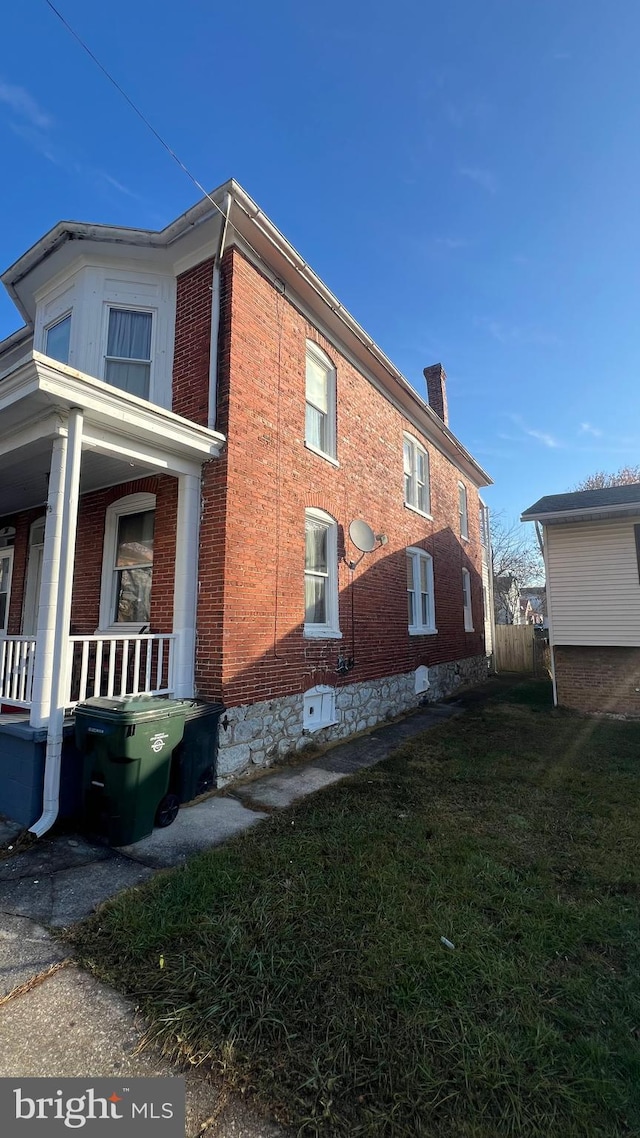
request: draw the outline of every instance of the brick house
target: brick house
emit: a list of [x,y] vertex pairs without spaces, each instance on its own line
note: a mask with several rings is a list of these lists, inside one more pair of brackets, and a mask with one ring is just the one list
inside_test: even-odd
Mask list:
[[33,751],[42,748],[45,789],[43,832],[57,815],[60,763],[73,706],[91,695],[149,692],[223,701],[227,709],[219,739],[218,784],[307,744],[338,739],[486,675],[479,489],[491,480],[448,428],[446,377],[440,364],[425,368],[427,399],[423,400],[237,183],[228,182],[160,232],[60,222],[1,277],[26,324],[0,345],[0,757],[8,763],[0,782],[0,812],[16,812],[23,780]]
[[640,716],[640,483],[543,497],[523,513],[522,521],[535,521],[542,527],[545,560],[547,617],[550,641],[555,704],[585,712]]

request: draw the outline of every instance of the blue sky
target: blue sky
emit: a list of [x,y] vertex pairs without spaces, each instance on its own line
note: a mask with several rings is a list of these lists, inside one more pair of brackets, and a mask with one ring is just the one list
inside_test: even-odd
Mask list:
[[[563,492],[592,471],[640,461],[639,225],[640,138],[640,6],[619,0],[607,6],[592,0],[451,0],[451,4],[398,0],[391,6],[371,0],[224,4],[209,0],[111,0],[107,6],[60,0],[58,6],[205,186],[214,187],[231,176],[238,179],[420,392],[423,366],[441,360],[449,376],[450,426],[496,480],[486,496],[491,508],[515,517],[543,493]],[[0,143],[2,152],[0,266],[6,267],[60,218],[161,228],[201,196],[40,0],[24,0],[3,10],[3,51],[0,66]],[[0,299],[0,337],[17,328],[19,317],[4,294]]]

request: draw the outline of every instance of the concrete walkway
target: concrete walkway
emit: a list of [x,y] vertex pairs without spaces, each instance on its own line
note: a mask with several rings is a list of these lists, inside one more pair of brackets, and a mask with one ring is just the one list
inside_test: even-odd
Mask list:
[[[406,740],[462,711],[452,703],[424,707],[398,722],[383,726],[295,766],[267,771],[227,792],[182,808],[174,824],[129,847],[114,850],[77,834],[53,833],[23,849],[18,840],[21,828],[7,820],[0,823],[0,1077],[55,1076],[161,1075],[179,1073],[150,1047],[138,1050],[145,1029],[132,1003],[74,966],[46,928],[64,928],[90,914],[117,892],[139,885],[161,869],[184,863],[190,856],[217,845],[265,819],[275,809],[283,808],[383,759]],[[253,1115],[240,1100],[231,1098],[196,1069],[187,1072],[187,1138],[279,1138],[286,1131]]]

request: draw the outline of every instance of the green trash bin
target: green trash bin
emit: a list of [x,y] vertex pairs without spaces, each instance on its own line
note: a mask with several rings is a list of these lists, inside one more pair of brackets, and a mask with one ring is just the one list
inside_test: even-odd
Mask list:
[[226,708],[220,703],[208,703],[186,699],[182,701],[185,715],[185,725],[183,738],[174,751],[172,765],[171,788],[179,798],[180,803],[189,802],[215,786],[219,720]]
[[172,754],[184,733],[185,713],[183,701],[145,696],[116,699],[97,697],[78,705],[75,712],[76,743],[83,757],[83,801],[82,818],[85,829],[105,836],[111,845],[128,845],[151,833],[155,825],[164,826],[170,825],[178,814],[179,800],[169,789]]

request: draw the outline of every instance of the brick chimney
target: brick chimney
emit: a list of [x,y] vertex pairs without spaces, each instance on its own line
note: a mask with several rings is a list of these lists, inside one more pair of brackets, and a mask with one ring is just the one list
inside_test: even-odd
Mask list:
[[423,374],[426,380],[427,388],[428,403],[435,413],[440,417],[444,424],[448,426],[448,412],[446,388],[446,374],[441,362],[424,368]]

